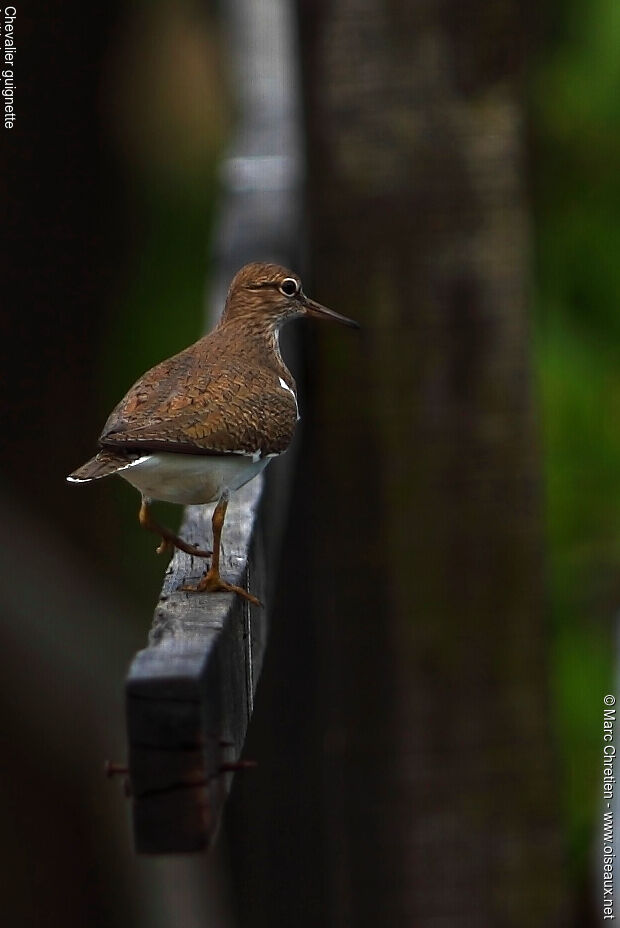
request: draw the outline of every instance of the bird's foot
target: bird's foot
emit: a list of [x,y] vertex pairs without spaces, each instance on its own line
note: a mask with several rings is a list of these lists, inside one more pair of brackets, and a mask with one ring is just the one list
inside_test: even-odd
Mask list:
[[185,542],[177,536],[172,537],[162,537],[161,543],[156,550],[156,554],[163,554],[167,552],[171,552],[176,548],[192,556],[207,558],[211,557],[213,552],[201,549],[198,546],[188,542]]
[[195,586],[189,585],[185,585],[180,588],[182,591],[193,592],[231,592],[239,595],[255,605],[262,606],[262,603],[253,595],[241,587],[228,583],[222,579],[218,571],[210,569],[206,573]]

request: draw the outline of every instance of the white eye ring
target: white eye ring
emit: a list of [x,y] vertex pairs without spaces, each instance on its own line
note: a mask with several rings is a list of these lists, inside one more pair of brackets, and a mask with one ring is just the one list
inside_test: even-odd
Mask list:
[[292,297],[298,294],[300,290],[300,283],[293,278],[285,278],[281,283],[279,289],[282,294],[288,297]]

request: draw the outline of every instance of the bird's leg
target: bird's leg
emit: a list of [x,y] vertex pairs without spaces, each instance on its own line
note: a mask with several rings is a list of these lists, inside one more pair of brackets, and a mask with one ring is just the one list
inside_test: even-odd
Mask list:
[[161,543],[156,550],[159,555],[169,549],[177,548],[190,555],[201,557],[211,557],[212,551],[205,551],[183,540],[170,530],[156,522],[152,517],[150,511],[150,499],[143,497],[139,514],[139,521],[142,527],[148,530],[160,535],[162,539]]
[[243,588],[226,582],[220,577],[219,566],[222,531],[229,499],[229,491],[227,490],[222,494],[214,511],[212,519],[213,535],[213,555],[210,567],[196,586],[183,586],[183,590],[191,592],[234,592],[256,605],[261,605],[259,600]]

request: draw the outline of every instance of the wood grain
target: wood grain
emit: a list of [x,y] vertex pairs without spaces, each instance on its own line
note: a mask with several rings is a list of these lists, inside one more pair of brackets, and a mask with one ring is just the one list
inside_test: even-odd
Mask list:
[[[202,850],[212,840],[231,776],[219,774],[221,765],[238,760],[252,710],[254,688],[261,669],[267,630],[267,612],[232,594],[194,594],[178,591],[178,587],[201,576],[204,561],[177,551],[168,568],[146,648],[135,656],[127,681],[127,705],[130,746],[129,762],[136,847],[139,852],[162,853]],[[248,587],[264,601],[265,564],[260,536],[255,531],[263,485],[260,477],[238,492],[227,513],[222,561],[222,574],[234,583]],[[210,542],[209,507],[188,507],[182,529],[183,536],[204,546]]]

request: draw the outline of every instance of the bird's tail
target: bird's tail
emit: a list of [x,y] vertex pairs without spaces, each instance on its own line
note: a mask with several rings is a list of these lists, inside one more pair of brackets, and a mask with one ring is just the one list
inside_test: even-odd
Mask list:
[[131,465],[139,456],[135,454],[120,453],[113,450],[104,449],[91,459],[68,476],[66,481],[77,483],[88,482],[109,476]]

